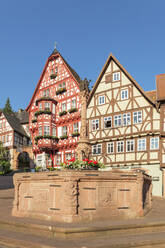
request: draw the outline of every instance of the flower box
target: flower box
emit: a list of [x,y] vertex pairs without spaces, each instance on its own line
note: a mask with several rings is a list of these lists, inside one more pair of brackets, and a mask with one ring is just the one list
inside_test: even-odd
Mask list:
[[61,139],[64,140],[62,139],[67,139],[69,137],[66,135],[64,135],[59,138]]
[[40,110],[35,112],[35,116],[37,117],[38,115],[45,114],[49,114],[50,116],[51,112],[50,109],[46,109],[44,110]]
[[67,111],[61,111],[63,112],[59,112],[59,116],[62,116],[67,114]]
[[66,92],[66,88],[61,88],[56,91],[56,95],[62,94],[62,93]]
[[76,108],[70,108],[72,109],[68,110],[69,113],[73,113],[78,111],[78,109]]
[[35,123],[38,121],[35,119],[34,119],[30,122]]
[[58,75],[54,73],[53,72],[50,76],[51,79],[55,79],[57,76]]
[[77,137],[81,134],[78,132],[74,132],[76,133],[72,133],[72,137]]

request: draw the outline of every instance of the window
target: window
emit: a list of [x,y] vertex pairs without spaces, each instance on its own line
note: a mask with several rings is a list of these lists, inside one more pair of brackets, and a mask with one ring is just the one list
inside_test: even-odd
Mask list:
[[9,142],[9,135],[6,135],[6,142]]
[[104,96],[99,96],[98,101],[99,99],[98,104],[101,105],[105,103],[105,96],[103,95]]
[[3,134],[2,139],[3,144],[5,141],[5,136]]
[[56,164],[59,165],[61,164],[61,154],[58,154],[56,158]]
[[66,83],[64,81],[62,84],[63,89],[64,88],[66,88]]
[[73,132],[76,133],[78,132],[78,123],[79,122],[73,124]]
[[107,144],[107,153],[110,154],[114,153],[114,142],[111,142]]
[[97,155],[101,154],[102,150],[102,145],[100,144],[96,144],[98,145],[93,145],[92,148],[92,153],[93,155]]
[[2,128],[2,122],[0,122],[0,128]]
[[42,110],[42,103],[40,103],[39,106],[39,110]]
[[39,135],[42,135],[42,126],[39,126]]
[[125,113],[127,114],[123,114],[123,125],[126,126],[131,124],[131,114],[129,113]]
[[124,152],[124,141],[118,141],[117,144],[117,153],[121,153]]
[[96,120],[92,120],[92,131],[98,130],[99,128],[99,120],[97,118]]
[[144,138],[142,139],[138,139],[138,141],[137,145],[138,145],[137,149],[138,151],[142,151],[146,150],[146,139]]
[[73,99],[71,103],[71,108],[76,108],[76,99]]
[[56,75],[58,71],[58,67],[55,67],[55,73]]
[[41,166],[42,164],[42,155],[37,155],[37,162],[36,160],[37,164],[36,162],[37,166]]
[[110,116],[108,117],[104,117],[104,128],[111,128],[112,126],[112,117]]
[[114,116],[114,126],[116,127],[121,126],[122,122],[121,119],[121,115],[118,115]]
[[48,155],[47,153],[47,166],[52,166],[52,160],[49,153]]
[[127,150],[126,148],[127,152],[131,152],[134,151],[134,140],[127,140],[126,144]]
[[134,112],[133,115],[133,122],[134,124],[141,123],[142,123],[142,111],[136,111],[138,112]]
[[5,121],[3,121],[3,128],[5,128]]
[[66,153],[65,155],[65,159],[66,161],[71,159],[72,158],[72,154],[70,153]]
[[44,126],[44,135],[50,135],[50,127],[48,126]]
[[129,99],[128,98],[128,89],[124,89],[126,90],[121,90],[121,100]]
[[50,103],[49,102],[45,102],[44,104],[45,110],[49,110],[48,109],[50,110]]
[[59,84],[58,88],[59,86],[59,89],[62,88],[62,84]]
[[113,73],[113,81],[119,81],[120,79],[120,72],[115,72],[117,73]]
[[54,126],[52,129],[52,136],[56,136],[56,128]]
[[67,135],[67,126],[63,126],[62,129],[62,136]]
[[66,103],[62,103],[62,111],[66,111]]
[[43,91],[43,96],[45,97],[49,97],[49,89]]
[[152,150],[159,149],[159,137],[152,137],[154,138],[150,138],[150,149]]
[[52,113],[55,114],[55,104],[53,104],[52,107]]

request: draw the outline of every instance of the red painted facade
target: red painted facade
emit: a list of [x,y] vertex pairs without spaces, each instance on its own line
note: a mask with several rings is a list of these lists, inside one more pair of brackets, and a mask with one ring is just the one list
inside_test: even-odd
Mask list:
[[36,164],[43,167],[45,166],[55,166],[75,156],[75,151],[79,137],[80,127],[80,115],[81,105],[79,95],[79,87],[80,79],[73,69],[70,67],[57,50],[56,49],[50,57],[49,57],[28,107],[26,109],[29,113],[29,126],[31,134],[33,149],[36,159]]

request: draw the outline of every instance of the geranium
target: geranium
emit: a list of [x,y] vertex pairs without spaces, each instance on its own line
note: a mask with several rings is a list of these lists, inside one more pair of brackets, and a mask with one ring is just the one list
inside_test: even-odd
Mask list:
[[84,162],[89,162],[89,159],[85,158],[87,159],[83,159]]
[[98,163],[97,161],[93,161],[93,162],[96,166]]

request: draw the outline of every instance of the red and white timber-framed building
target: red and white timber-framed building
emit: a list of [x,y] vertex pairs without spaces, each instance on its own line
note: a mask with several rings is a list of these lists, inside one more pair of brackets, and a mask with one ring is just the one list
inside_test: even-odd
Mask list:
[[26,110],[29,112],[29,127],[31,134],[33,149],[36,161],[36,165],[44,168],[47,166],[55,166],[70,159],[70,158],[75,157],[75,150],[78,144],[80,128],[80,120],[81,104],[79,96],[80,88],[79,90],[80,78],[77,74],[68,64],[57,50],[55,49],[48,59],[42,73],[33,95],[31,100]]

